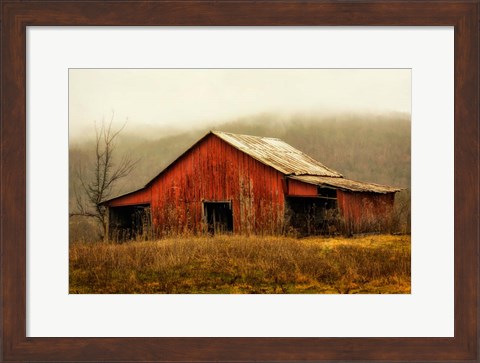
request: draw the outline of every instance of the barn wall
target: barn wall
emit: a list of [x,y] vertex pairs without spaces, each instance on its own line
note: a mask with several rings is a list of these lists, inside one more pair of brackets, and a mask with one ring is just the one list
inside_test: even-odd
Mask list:
[[143,204],[149,204],[151,199],[151,188],[144,188],[130,194],[120,197],[108,202],[108,206],[110,207],[123,206]]
[[289,179],[287,180],[288,186],[288,195],[291,196],[316,196],[318,195],[317,186],[313,184],[310,184],[299,181],[293,179]]
[[152,195],[151,211],[154,225],[160,234],[191,232],[198,233],[204,231],[206,227],[203,221],[203,208],[202,201],[231,201],[233,214],[233,232],[245,234],[253,233],[260,234],[271,234],[280,232],[283,227],[284,205],[284,198],[282,180],[282,174],[229,145],[214,135],[209,135],[188,151],[154,180],[151,185]]
[[395,193],[390,193],[384,194],[364,192],[348,192],[337,189],[337,200],[339,209],[347,228],[353,232],[373,231],[382,227],[389,222],[389,218],[393,209]]

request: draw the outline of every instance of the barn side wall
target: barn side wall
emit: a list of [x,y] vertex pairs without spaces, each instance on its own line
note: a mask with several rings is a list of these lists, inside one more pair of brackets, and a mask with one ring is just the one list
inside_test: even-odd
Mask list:
[[151,213],[154,227],[159,234],[180,233],[200,233],[206,231],[203,206],[203,201],[230,201],[233,213],[233,232],[244,234],[276,234],[282,231],[284,220],[284,210],[283,175],[274,169],[263,164],[226,143],[214,135],[209,135],[188,151],[154,180],[151,185],[152,194]]
[[393,210],[395,193],[388,193],[384,194],[365,192],[350,192],[337,190],[337,197],[338,207],[343,221],[347,230],[351,232],[371,232],[377,230],[383,230],[390,220],[391,214]]
[[306,183],[292,179],[287,179],[287,192],[289,196],[310,196],[314,197],[318,195],[317,186],[318,185],[310,184]]
[[149,204],[151,199],[151,188],[148,187],[118,198],[108,202],[108,206],[111,207],[123,206],[143,204]]

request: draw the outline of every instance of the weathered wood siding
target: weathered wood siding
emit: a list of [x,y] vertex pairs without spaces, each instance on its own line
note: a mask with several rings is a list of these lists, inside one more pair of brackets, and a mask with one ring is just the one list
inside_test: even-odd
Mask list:
[[345,222],[354,231],[372,231],[376,225],[388,223],[389,217],[393,209],[395,193],[388,193],[384,194],[365,192],[350,192],[337,190],[337,197],[338,207]]
[[151,182],[151,208],[153,223],[157,233],[163,234],[189,232],[199,233],[205,230],[202,201],[231,201],[233,214],[233,233],[275,234],[280,232],[283,226],[284,208],[283,175],[274,169],[261,163],[233,147],[214,135],[209,135],[194,146]]

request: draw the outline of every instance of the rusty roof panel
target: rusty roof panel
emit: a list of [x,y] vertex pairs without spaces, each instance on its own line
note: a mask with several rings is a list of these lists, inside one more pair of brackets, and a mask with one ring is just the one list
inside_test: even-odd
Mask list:
[[337,188],[339,189],[356,192],[364,192],[387,193],[398,192],[403,189],[372,183],[360,182],[347,179],[343,178],[338,178],[324,177],[308,175],[304,175],[302,176],[291,176],[290,178],[301,181],[306,183],[313,184],[321,186]]
[[276,138],[263,137],[235,134],[217,131],[212,131],[212,133],[239,150],[249,155],[262,163],[272,167],[282,173],[289,175],[299,175],[306,174],[318,176],[335,177],[343,177],[340,173],[327,167],[326,166],[281,140]]

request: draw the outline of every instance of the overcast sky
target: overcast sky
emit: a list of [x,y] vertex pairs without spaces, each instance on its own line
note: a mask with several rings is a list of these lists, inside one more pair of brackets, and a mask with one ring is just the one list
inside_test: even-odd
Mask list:
[[94,122],[110,118],[113,111],[116,124],[123,124],[128,118],[127,129],[131,131],[144,126],[188,129],[198,127],[207,123],[216,123],[262,113],[277,113],[283,115],[300,114],[367,112],[371,113],[400,112],[411,114],[411,71],[407,69],[220,69],[70,69],[69,74],[69,114],[70,138],[75,139],[92,136]]

